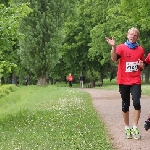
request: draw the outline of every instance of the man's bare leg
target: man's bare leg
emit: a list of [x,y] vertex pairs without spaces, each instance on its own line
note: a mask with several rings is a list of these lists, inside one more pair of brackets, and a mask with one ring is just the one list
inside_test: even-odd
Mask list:
[[137,126],[138,124],[138,123],[140,116],[141,110],[134,110],[133,115],[133,126]]
[[133,125],[132,134],[135,140],[136,139],[140,139],[141,137],[138,130],[138,127],[137,127],[140,116],[141,110],[134,110],[133,115]]
[[123,119],[124,117],[125,129],[125,138],[127,139],[131,139],[132,137],[131,130],[129,126],[129,111],[126,112],[126,113],[122,111]]
[[122,115],[124,119],[125,126],[129,126],[129,112],[128,110],[125,114],[122,110]]

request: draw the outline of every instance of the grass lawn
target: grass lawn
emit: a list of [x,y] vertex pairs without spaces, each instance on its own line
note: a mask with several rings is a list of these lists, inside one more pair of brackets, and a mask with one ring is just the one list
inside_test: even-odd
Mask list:
[[[79,89],[79,84],[73,84],[73,88],[69,88],[67,84],[61,84],[63,83],[44,87],[34,86],[12,86],[8,85],[0,87],[0,134],[1,132],[0,141],[0,150],[113,150],[115,149],[111,143],[110,144],[110,139],[104,124],[100,119],[92,104],[92,100],[89,94],[84,92]],[[104,80],[104,85],[101,87],[96,87],[94,88],[113,90],[118,90],[118,85],[116,85],[115,80],[111,82]],[[150,91],[150,85],[142,85],[142,94],[149,95]]]
[[97,113],[93,107],[91,98],[89,94],[84,92],[77,88],[71,88],[60,86],[56,86],[51,86],[42,87],[36,86],[21,86],[14,90],[16,91],[10,93],[6,96],[1,97],[0,100],[0,150],[112,150],[114,149],[110,141],[107,131],[103,122],[99,118]]

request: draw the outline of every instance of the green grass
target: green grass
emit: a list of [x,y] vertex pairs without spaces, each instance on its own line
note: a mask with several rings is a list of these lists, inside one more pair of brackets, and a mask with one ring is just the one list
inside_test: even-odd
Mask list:
[[144,84],[140,87],[142,87],[142,95],[149,95],[150,97],[150,85],[144,85]]
[[[18,86],[12,85],[0,86],[0,134],[1,132],[0,141],[0,150],[111,150],[115,149],[111,143],[107,130],[104,123],[100,119],[92,104],[92,100],[89,94],[79,90],[79,84],[73,84],[73,88],[69,88],[68,84],[62,83],[56,85],[46,86],[47,87],[31,86]],[[118,90],[118,86],[115,80],[110,81],[105,79],[102,87],[95,87],[99,89]],[[150,95],[150,85],[142,85],[142,94],[146,95]]]
[[[102,87],[94,87],[99,89],[114,90],[119,90],[118,85],[116,83],[116,79],[113,79],[110,83],[110,80],[108,79],[104,79],[104,81],[102,82],[104,82]],[[141,87],[142,89],[142,95],[149,95],[150,97],[150,85],[148,84],[142,83]]]
[[0,150],[112,150],[114,149],[112,145],[104,123],[100,120],[97,113],[93,107],[91,98],[89,94],[81,91],[77,88],[73,88],[52,86],[41,87],[37,86],[24,86],[16,88],[17,90],[4,97],[0,99]]
[[[118,90],[118,85],[116,83],[116,79],[113,79],[110,83],[110,80],[108,79],[104,79],[103,84],[103,86],[98,88],[102,89],[113,90]],[[97,88],[97,87],[96,86],[96,88]]]

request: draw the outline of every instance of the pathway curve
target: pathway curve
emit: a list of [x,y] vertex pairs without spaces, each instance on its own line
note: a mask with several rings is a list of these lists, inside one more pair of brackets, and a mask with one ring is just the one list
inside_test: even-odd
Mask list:
[[[100,117],[104,122],[105,123],[111,138],[113,144],[117,147],[118,147],[118,150],[150,150],[150,130],[146,131],[144,129],[144,122],[147,118],[148,113],[150,109],[150,96],[148,96],[142,95],[141,100],[141,105],[142,109],[138,127],[141,135],[141,139],[140,140],[130,139],[125,139],[124,132],[124,125],[122,116],[121,111],[121,101],[119,92],[116,89],[115,91],[111,90],[105,90],[90,88],[86,88],[82,90],[91,94],[92,100],[94,106],[98,113]],[[130,113],[130,122],[132,126],[132,117],[133,107],[132,102],[131,100]]]

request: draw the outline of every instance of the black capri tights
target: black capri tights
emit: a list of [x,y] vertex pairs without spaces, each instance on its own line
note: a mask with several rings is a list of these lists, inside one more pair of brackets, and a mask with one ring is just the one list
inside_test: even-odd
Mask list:
[[130,94],[132,95],[133,105],[135,110],[140,110],[141,108],[140,100],[141,96],[141,84],[129,85],[124,85],[120,84],[119,87],[119,91],[121,95],[122,101],[122,110],[125,114],[128,110],[129,112],[130,100]]

